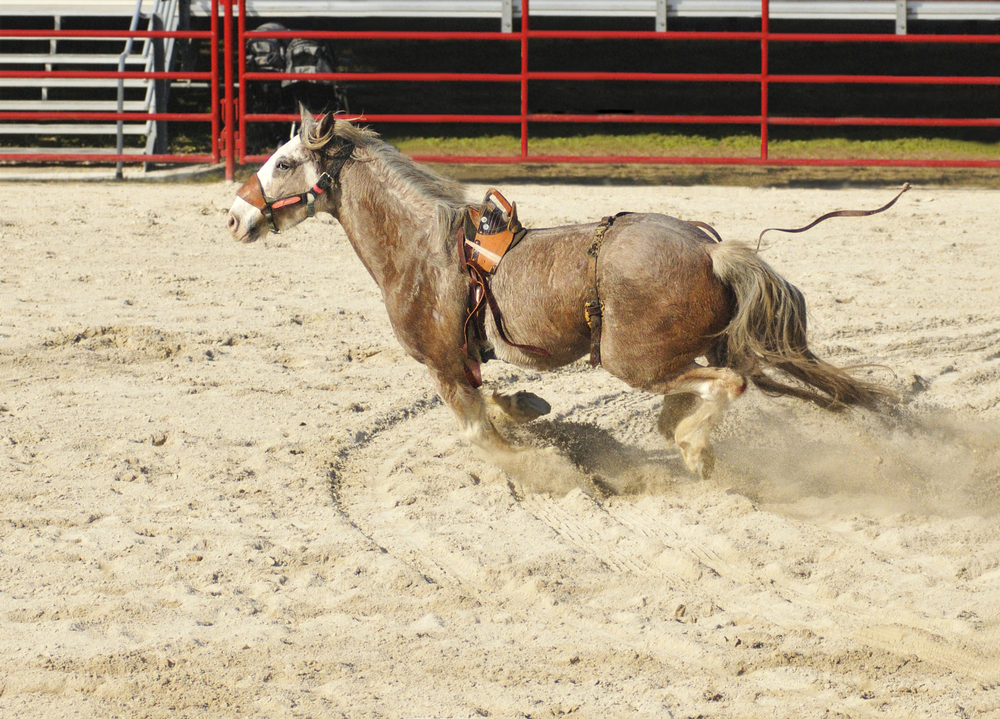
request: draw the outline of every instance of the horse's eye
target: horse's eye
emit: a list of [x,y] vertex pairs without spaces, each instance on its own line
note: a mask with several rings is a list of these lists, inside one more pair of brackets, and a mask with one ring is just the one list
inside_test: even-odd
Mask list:
[[292,164],[285,160],[279,160],[276,164],[276,169],[283,172],[292,169]]

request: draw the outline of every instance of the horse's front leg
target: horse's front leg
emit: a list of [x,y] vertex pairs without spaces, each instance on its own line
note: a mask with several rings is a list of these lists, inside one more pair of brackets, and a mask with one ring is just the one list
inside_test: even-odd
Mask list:
[[466,438],[477,446],[488,452],[509,451],[511,447],[495,428],[487,415],[486,404],[480,391],[471,385],[467,377],[446,372],[431,371],[436,384],[438,392],[442,399],[453,411]]
[[488,402],[500,409],[505,419],[516,424],[521,424],[529,422],[551,412],[551,407],[548,402],[533,393],[522,390],[511,394],[503,394],[494,390],[491,396],[487,398]]
[[[571,459],[553,447],[538,448],[530,443],[513,446],[499,433],[490,418],[485,401],[479,390],[472,386],[466,377],[453,374],[432,372],[443,400],[453,410],[466,437],[488,455],[487,459],[504,473],[510,482],[516,483],[519,492],[545,492],[560,496],[578,488],[593,492],[593,483]],[[504,412],[507,419],[497,418],[502,427],[508,421],[529,421],[548,405],[541,398],[523,395],[512,403],[518,406],[518,413],[525,413],[523,417],[514,417]]]

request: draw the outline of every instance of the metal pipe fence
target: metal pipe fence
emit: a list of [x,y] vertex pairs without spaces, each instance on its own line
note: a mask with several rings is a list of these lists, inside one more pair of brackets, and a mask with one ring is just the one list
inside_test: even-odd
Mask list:
[[[955,34],[775,33],[769,29],[769,0],[762,0],[760,32],[531,30],[528,0],[523,1],[521,28],[512,32],[354,32],[346,31],[250,32],[245,29],[245,0],[238,0],[240,66],[239,87],[254,81],[299,80],[436,83],[440,82],[515,83],[520,86],[520,112],[507,114],[364,114],[364,120],[374,123],[484,123],[520,125],[520,154],[503,156],[416,155],[417,160],[458,163],[637,163],[750,165],[1000,167],[1000,159],[913,159],[902,157],[817,158],[769,156],[769,129],[784,126],[843,127],[1000,128],[1000,77],[990,75],[942,76],[895,74],[771,74],[769,68],[773,45],[781,43],[862,43],[942,45],[971,45],[995,54],[1000,34]],[[298,74],[244,73],[243,45],[249,37],[289,38],[298,37],[343,41],[396,40],[521,43],[520,73],[393,72]],[[756,157],[720,156],[707,157],[628,155],[549,155],[530,152],[531,128],[544,123],[711,125],[759,126],[760,150]],[[760,87],[759,114],[695,114],[531,113],[532,84],[542,82],[744,83]],[[760,67],[748,72],[731,73],[635,72],[572,72],[532,71],[530,57],[533,40],[690,42],[694,41],[760,43]],[[774,85],[856,85],[860,84],[885,87],[941,85],[983,88],[982,101],[988,115],[984,117],[933,117],[929,111],[920,117],[835,117],[776,115],[768,109]],[[245,142],[247,122],[295,121],[294,114],[247,114],[242,92],[238,108],[240,123],[239,162],[262,160],[263,156],[248,154]]]
[[[207,153],[126,153],[119,142],[114,151],[76,152],[65,151],[43,152],[11,152],[0,146],[0,162],[25,163],[193,163],[220,163],[223,157],[220,144],[219,65],[220,60],[217,46],[220,33],[218,19],[219,0],[211,0],[212,12],[210,30],[138,30],[134,22],[130,30],[50,29],[0,29],[0,37],[21,40],[41,39],[56,40],[124,40],[127,50],[134,40],[167,40],[190,39],[208,42],[212,68],[208,71],[186,71],[124,70],[120,61],[116,70],[24,70],[0,69],[0,78],[27,80],[60,80],[117,81],[120,88],[126,80],[203,82],[208,84],[211,101],[204,112],[130,111],[122,108],[119,96],[119,110],[114,112],[67,110],[38,111],[0,110],[0,122],[36,122],[65,121],[79,123],[113,122],[119,124],[130,121],[137,122],[171,121],[207,123],[211,129],[211,151]],[[38,134],[45,135],[45,124],[39,124]],[[4,134],[4,126],[0,123],[0,134]]]
[[[285,112],[251,112],[247,104],[249,84],[294,81],[327,81],[339,83],[491,84],[515,87],[518,101],[503,111],[473,106],[466,112],[434,112],[364,113],[364,122],[400,125],[508,125],[519,138],[519,151],[500,156],[439,154],[415,155],[418,161],[457,163],[601,163],[853,166],[1000,167],[1000,158],[824,157],[773,156],[770,132],[776,128],[1000,128],[1000,80],[995,59],[982,74],[932,75],[898,71],[867,74],[771,72],[776,48],[798,43],[815,49],[832,44],[971,48],[986,57],[997,56],[1000,33],[986,34],[789,33],[771,31],[768,0],[761,0],[761,29],[750,31],[716,31],[536,30],[530,27],[529,0],[521,2],[521,24],[510,32],[326,30],[248,31],[246,0],[211,0],[211,30],[165,31],[0,30],[0,37],[75,38],[151,38],[198,39],[211,43],[211,72],[61,71],[0,70],[0,78],[80,78],[205,81],[210,84],[211,105],[206,112],[158,112],[144,113],[0,112],[2,120],[155,120],[211,123],[211,154],[122,155],[36,154],[5,155],[0,147],[0,161],[105,161],[183,163],[224,162],[228,178],[234,177],[236,165],[263,160],[265,156],[251,152],[247,144],[248,130],[254,123],[295,122],[299,116]],[[308,38],[345,44],[381,41],[484,43],[510,47],[520,54],[519,67],[499,72],[413,71],[383,70],[318,73],[246,71],[246,42],[257,38]],[[742,126],[759,135],[759,153],[710,156],[542,154],[531,150],[543,126],[555,124],[612,127],[666,125],[692,128]],[[531,60],[545,42],[591,43],[740,43],[760,48],[756,66],[739,72],[624,72],[536,70]],[[648,89],[678,84],[718,89],[719,94],[734,86],[759,89],[759,107],[725,112],[659,114],[654,112],[533,112],[547,83],[637,83]],[[971,92],[976,112],[953,117],[939,107],[922,106],[907,116],[775,111],[774,100],[781,87],[839,88],[847,86],[879,89],[939,86]]]

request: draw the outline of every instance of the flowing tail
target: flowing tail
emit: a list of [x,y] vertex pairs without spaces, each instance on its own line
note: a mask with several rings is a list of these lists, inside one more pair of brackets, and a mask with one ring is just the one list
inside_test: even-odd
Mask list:
[[[736,303],[735,313],[726,330],[722,333],[725,364],[745,376],[762,390],[768,393],[791,396],[812,402],[826,409],[835,410],[850,406],[858,406],[874,409],[893,396],[890,391],[852,376],[847,372],[816,357],[807,347],[806,306],[801,291],[781,277],[751,247],[728,241],[710,246],[714,275],[733,291]],[[774,368],[799,381],[801,385],[786,384],[765,373],[763,368]]]

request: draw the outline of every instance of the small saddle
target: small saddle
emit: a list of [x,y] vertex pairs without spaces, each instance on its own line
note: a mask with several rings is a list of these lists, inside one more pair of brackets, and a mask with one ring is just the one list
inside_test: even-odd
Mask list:
[[472,365],[466,365],[466,373],[472,385],[477,388],[482,382],[478,364],[493,358],[495,353],[486,336],[485,323],[485,311],[490,311],[501,339],[507,344],[529,353],[550,356],[546,349],[513,341],[507,333],[501,312],[490,287],[490,279],[506,253],[527,234],[517,218],[516,205],[509,203],[497,190],[490,188],[480,208],[470,207],[464,219],[464,227],[459,234],[464,267],[470,275],[470,289],[465,326],[465,348]]
[[470,207],[464,221],[464,251],[467,264],[476,268],[488,276],[493,274],[505,254],[521,240],[525,232],[517,217],[516,204],[508,202],[497,190],[490,188],[487,192],[480,208]]

